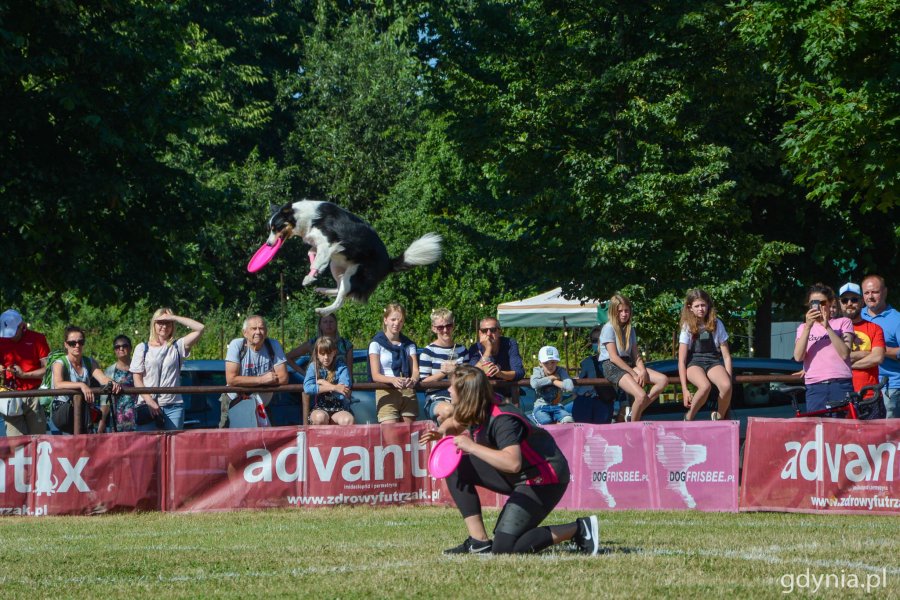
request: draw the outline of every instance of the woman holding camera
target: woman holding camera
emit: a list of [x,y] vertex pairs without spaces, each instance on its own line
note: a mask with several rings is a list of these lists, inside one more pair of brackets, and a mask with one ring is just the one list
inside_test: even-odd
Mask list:
[[828,402],[842,400],[848,392],[853,391],[850,361],[850,348],[854,333],[853,325],[850,319],[844,317],[829,319],[831,308],[835,301],[835,295],[831,288],[821,283],[816,283],[807,291],[807,302],[808,308],[804,323],[798,326],[793,359],[803,362],[804,380],[806,387],[806,412],[825,409]]

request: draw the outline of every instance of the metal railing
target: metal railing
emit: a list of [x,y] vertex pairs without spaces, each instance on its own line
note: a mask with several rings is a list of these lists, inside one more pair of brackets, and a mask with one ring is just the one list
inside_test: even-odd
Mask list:
[[[272,392],[303,393],[303,384],[287,384],[281,386],[259,387],[220,386],[194,386],[126,388],[128,395],[165,393],[166,394],[205,394],[230,392],[235,393],[267,393]],[[71,389],[34,389],[32,390],[15,390],[0,392],[0,398],[10,398],[70,396],[74,397],[74,434],[78,436],[81,432],[83,401],[80,391]],[[803,385],[802,377],[795,375],[738,375],[732,378],[735,383],[759,384],[764,383],[781,383],[797,385]],[[519,406],[520,387],[529,386],[531,381],[524,379],[517,381],[491,381],[494,386],[502,389],[511,387],[510,398],[513,404]],[[387,384],[371,382],[353,383],[352,389],[364,391],[395,389]],[[572,378],[576,387],[596,385],[611,386],[610,382],[603,378],[588,378],[580,379]],[[417,384],[414,389],[418,391],[426,391],[449,388],[449,382],[443,381],[424,386]],[[96,396],[103,395],[103,387],[90,388]],[[669,384],[680,385],[679,377],[669,377]],[[303,407],[301,402],[301,420]]]

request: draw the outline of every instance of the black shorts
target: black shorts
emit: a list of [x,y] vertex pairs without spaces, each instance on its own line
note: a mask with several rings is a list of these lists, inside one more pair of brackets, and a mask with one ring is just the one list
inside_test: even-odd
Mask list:
[[702,368],[704,372],[708,372],[712,368],[716,366],[724,366],[724,362],[721,354],[717,353],[694,353],[688,357],[687,367],[696,366]]
[[[619,382],[623,376],[628,375],[627,371],[623,370],[610,360],[605,360],[600,363],[601,369],[605,378],[612,383],[617,390],[619,389]],[[625,361],[630,367],[634,367],[633,361],[627,360]]]

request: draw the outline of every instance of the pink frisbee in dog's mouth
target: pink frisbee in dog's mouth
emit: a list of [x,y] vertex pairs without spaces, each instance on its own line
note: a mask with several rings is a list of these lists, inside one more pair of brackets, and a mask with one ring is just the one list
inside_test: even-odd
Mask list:
[[265,243],[259,248],[248,263],[247,270],[251,273],[255,273],[265,266],[276,254],[284,241],[279,237],[273,247]]
[[447,436],[438,441],[432,450],[428,463],[428,469],[433,478],[446,478],[456,470],[462,458],[462,452],[455,446],[453,436]]

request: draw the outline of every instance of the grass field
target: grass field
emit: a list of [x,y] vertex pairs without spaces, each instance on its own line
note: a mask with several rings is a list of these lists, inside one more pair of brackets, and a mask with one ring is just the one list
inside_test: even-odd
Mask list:
[[[535,556],[443,556],[440,551],[465,539],[462,523],[454,509],[431,507],[372,508],[336,507],[331,509],[268,511],[184,515],[152,513],[92,517],[0,518],[0,598],[154,598],[251,597],[378,598],[527,598],[784,597],[790,583],[794,594],[828,598],[855,596],[900,598],[900,517],[674,512],[601,512],[602,555],[590,558],[563,546]],[[578,516],[557,510],[549,522],[562,523]],[[852,575],[872,590],[851,589]],[[497,512],[485,514],[491,529]],[[820,578],[819,591],[812,595],[815,578]],[[834,575],[825,590],[827,575]]]

